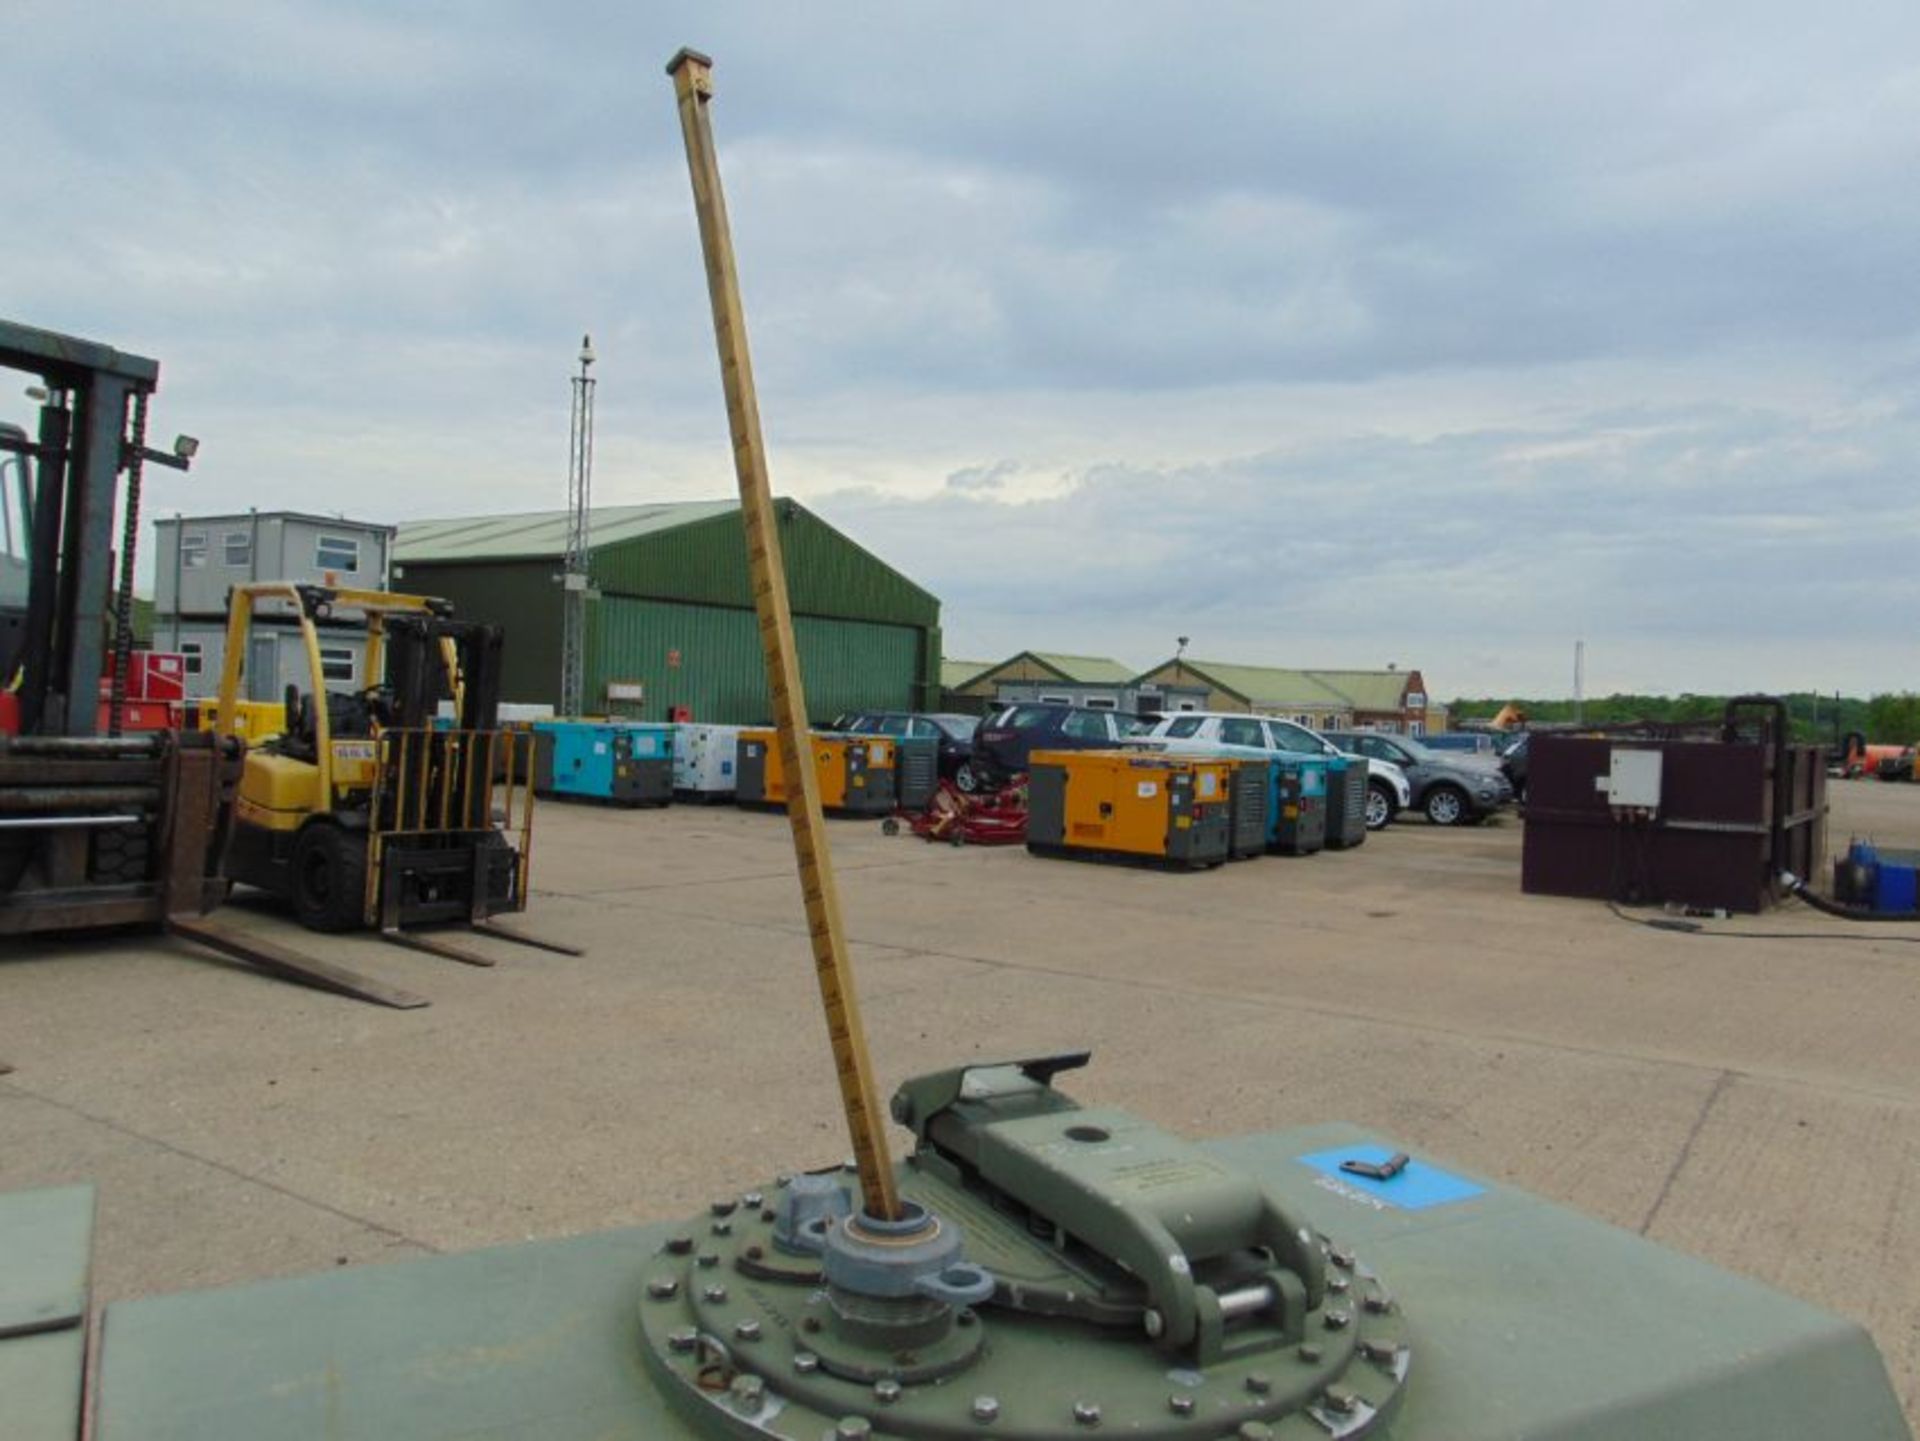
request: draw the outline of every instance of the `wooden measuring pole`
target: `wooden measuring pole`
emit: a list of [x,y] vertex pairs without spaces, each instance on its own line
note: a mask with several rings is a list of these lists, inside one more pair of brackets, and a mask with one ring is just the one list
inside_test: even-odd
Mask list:
[[847,950],[811,752],[811,740],[727,214],[707,107],[712,95],[710,58],[683,48],[670,63],[688,157],[722,373],[756,607],[788,795],[788,812],[819,986],[866,1213],[882,1219],[898,1219],[901,1210]]

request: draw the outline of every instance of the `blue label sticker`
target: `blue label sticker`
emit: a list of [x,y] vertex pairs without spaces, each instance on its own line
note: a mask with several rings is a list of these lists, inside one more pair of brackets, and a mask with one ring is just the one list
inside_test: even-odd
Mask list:
[[1419,1210],[1463,1201],[1485,1192],[1483,1186],[1414,1159],[1400,1173],[1384,1181],[1342,1171],[1340,1163],[1352,1160],[1382,1165],[1396,1153],[1388,1146],[1358,1145],[1299,1156],[1302,1163],[1354,1191],[1404,1210]]

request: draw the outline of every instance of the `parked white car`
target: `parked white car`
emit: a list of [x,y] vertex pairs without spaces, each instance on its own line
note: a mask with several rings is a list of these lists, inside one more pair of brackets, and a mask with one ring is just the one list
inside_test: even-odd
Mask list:
[[1298,754],[1336,756],[1367,763],[1370,771],[1366,823],[1369,830],[1381,830],[1411,803],[1411,787],[1404,771],[1393,763],[1341,750],[1315,731],[1286,720],[1238,713],[1184,712],[1163,716],[1149,732],[1129,742],[1177,753],[1207,753],[1224,746],[1239,746]]

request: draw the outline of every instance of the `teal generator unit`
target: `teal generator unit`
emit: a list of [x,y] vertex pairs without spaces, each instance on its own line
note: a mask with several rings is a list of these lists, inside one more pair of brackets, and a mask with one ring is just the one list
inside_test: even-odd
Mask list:
[[[1268,848],[1283,855],[1308,855],[1322,850],[1326,842],[1328,822],[1328,759],[1287,755],[1271,762],[1270,822]],[[1364,808],[1360,827],[1364,835]]]
[[535,791],[541,795],[594,800],[625,806],[663,806],[670,803],[673,790],[673,727],[669,724],[622,721],[554,720],[536,722]]

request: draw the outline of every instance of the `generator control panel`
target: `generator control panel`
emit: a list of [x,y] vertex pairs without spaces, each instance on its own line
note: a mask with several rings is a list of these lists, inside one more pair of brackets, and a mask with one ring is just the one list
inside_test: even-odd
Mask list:
[[1617,810],[1656,811],[1660,808],[1663,754],[1659,751],[1617,747],[1610,751],[1610,768],[1607,774],[1595,778],[1595,786],[1606,795],[1610,806]]

